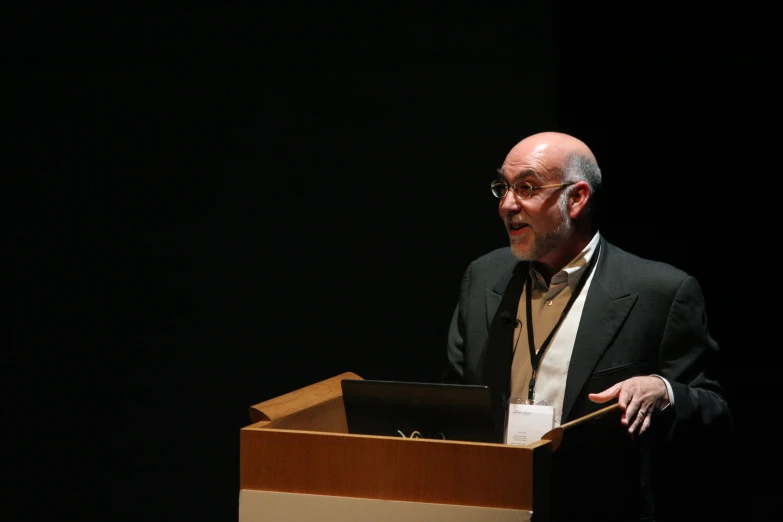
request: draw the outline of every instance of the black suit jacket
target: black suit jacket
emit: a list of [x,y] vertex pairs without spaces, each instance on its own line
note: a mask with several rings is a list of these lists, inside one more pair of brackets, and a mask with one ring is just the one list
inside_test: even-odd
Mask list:
[[[683,271],[667,264],[641,258],[622,250],[602,238],[600,256],[585,302],[567,375],[562,416],[563,424],[607,406],[591,402],[587,396],[633,376],[655,374],[663,376],[671,384],[675,406],[655,416],[649,435],[634,442],[626,451],[639,457],[640,482],[630,481],[641,505],[639,517],[629,516],[623,520],[637,520],[658,511],[658,521],[672,497],[670,489],[682,485],[675,464],[700,463],[713,457],[716,444],[704,443],[726,439],[712,437],[714,431],[726,434],[732,425],[729,408],[719,381],[718,345],[708,332],[704,298],[698,281]],[[443,381],[490,385],[503,400],[509,396],[513,331],[502,324],[501,313],[507,311],[515,317],[529,263],[518,261],[508,248],[500,248],[481,257],[470,264],[463,276],[459,301],[453,316],[448,339],[448,368]],[[695,456],[696,450],[711,447],[700,460]],[[623,515],[638,505],[635,498]],[[629,487],[629,478],[624,477],[622,487]],[[597,470],[591,470],[589,476],[595,477]]]

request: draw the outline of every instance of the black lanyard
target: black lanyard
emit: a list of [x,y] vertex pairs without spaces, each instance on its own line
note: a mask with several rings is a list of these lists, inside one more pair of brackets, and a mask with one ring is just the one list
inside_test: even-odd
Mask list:
[[586,268],[564,309],[560,315],[556,324],[541,346],[540,350],[536,354],[533,329],[532,312],[532,286],[533,282],[529,272],[526,277],[525,289],[526,293],[526,313],[528,341],[532,369],[532,373],[528,389],[528,400],[534,400],[534,390],[538,367],[543,356],[551,341],[585,284],[597,261],[600,246],[599,242],[589,264]]

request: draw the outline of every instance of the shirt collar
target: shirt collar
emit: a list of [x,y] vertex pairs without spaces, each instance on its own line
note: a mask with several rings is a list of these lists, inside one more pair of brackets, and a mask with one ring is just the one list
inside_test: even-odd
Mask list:
[[[564,288],[563,284],[567,281],[571,291],[575,288],[584,272],[586,267],[590,262],[595,253],[600,240],[600,233],[596,232],[592,239],[580,253],[560,271],[553,276],[551,280],[551,287],[558,287],[558,292]],[[535,268],[534,263],[530,263],[530,275],[534,283],[535,288],[543,292],[550,290],[546,285],[544,278]]]

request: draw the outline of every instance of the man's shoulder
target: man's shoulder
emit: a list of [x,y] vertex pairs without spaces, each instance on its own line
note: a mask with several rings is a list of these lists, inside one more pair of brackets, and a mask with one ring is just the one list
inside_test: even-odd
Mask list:
[[601,246],[606,247],[606,257],[607,261],[611,266],[612,270],[621,270],[634,279],[661,280],[675,280],[680,281],[690,276],[684,270],[667,262],[644,257],[625,250],[605,240]]
[[471,268],[482,271],[487,270],[495,271],[499,269],[513,269],[516,264],[520,262],[511,251],[509,246],[497,248],[482,255],[475,259],[471,263]]

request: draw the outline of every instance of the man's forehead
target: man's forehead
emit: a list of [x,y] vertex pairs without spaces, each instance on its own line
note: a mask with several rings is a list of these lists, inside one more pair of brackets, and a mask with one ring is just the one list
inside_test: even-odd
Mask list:
[[522,167],[507,164],[503,164],[505,165],[497,169],[498,175],[507,178],[513,177],[516,178],[520,178],[530,176],[539,176],[535,169],[531,168],[530,166]]
[[508,157],[504,163],[497,172],[507,178],[510,177],[518,178],[531,176],[540,177],[548,169],[551,162],[540,156],[532,155],[528,156]]

